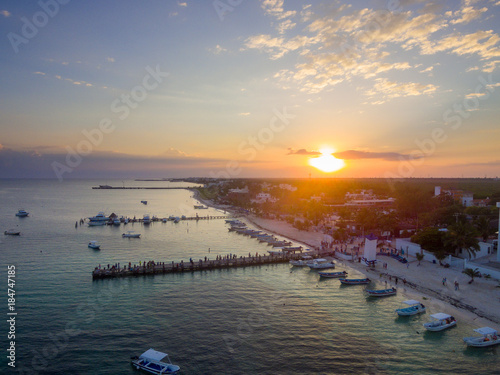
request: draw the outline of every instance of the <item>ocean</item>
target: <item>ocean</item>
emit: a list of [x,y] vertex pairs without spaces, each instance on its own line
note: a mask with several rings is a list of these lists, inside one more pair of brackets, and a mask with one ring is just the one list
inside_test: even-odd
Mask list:
[[[130,357],[151,348],[168,353],[173,363],[181,367],[182,374],[498,374],[500,347],[478,349],[466,347],[461,338],[472,335],[475,326],[459,321],[457,327],[440,333],[426,333],[422,326],[436,310],[411,318],[398,318],[394,311],[405,298],[401,295],[373,300],[367,299],[363,292],[364,286],[341,286],[337,279],[320,280],[316,272],[283,264],[120,279],[92,280],[91,271],[97,266],[136,264],[149,260],[167,262],[229,255],[265,254],[268,247],[251,238],[227,231],[227,224],[221,219],[160,223],[97,227],[75,226],[75,222],[103,211],[129,217],[183,215],[223,215],[217,209],[195,210],[191,190],[91,190],[92,186],[106,183],[115,186],[188,186],[186,183],[162,182],[64,180],[0,180],[0,230],[16,229],[21,231],[21,237],[0,235],[0,278],[4,284],[1,304],[4,316],[2,327],[0,374],[139,374],[130,364]],[[8,267],[14,265],[15,269],[14,302],[8,296]],[[122,239],[121,234],[129,229],[142,234],[140,239]],[[96,240],[102,245],[99,252],[86,247],[89,240]],[[15,368],[10,367],[8,357],[14,341]],[[26,218],[15,217],[17,209],[25,209],[31,214]],[[338,270],[348,269],[350,277],[363,276],[339,263]],[[15,309],[15,323],[10,322],[9,305]],[[16,338],[8,339],[9,332]]]

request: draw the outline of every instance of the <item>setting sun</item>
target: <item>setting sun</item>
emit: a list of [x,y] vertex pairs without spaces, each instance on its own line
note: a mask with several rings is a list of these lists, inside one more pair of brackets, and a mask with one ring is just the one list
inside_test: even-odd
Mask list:
[[309,164],[314,167],[324,172],[328,173],[336,171],[342,169],[345,165],[344,160],[335,158],[332,154],[334,150],[329,148],[320,148],[321,156],[316,157],[309,159]]

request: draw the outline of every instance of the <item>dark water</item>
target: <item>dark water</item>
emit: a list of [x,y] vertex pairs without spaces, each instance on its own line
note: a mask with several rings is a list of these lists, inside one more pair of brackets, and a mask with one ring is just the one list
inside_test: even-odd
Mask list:
[[[401,295],[372,301],[363,296],[363,286],[342,287],[337,280],[318,281],[317,273],[304,269],[292,269],[286,264],[239,269],[110,280],[91,281],[91,270],[98,265],[156,260],[168,262],[231,254],[266,253],[267,246],[247,237],[228,232],[224,220],[172,223],[154,223],[148,227],[139,224],[117,227],[74,227],[75,221],[101,211],[139,218],[145,213],[162,217],[170,215],[221,215],[214,209],[194,211],[192,193],[186,190],[93,190],[89,188],[104,181],[68,181],[0,180],[0,230],[19,228],[21,237],[2,236],[0,240],[0,279],[4,280],[2,349],[5,354],[9,348],[7,315],[7,265],[16,265],[16,368],[20,373],[61,374],[137,374],[129,363],[130,356],[139,354],[151,347],[168,353],[184,374],[497,374],[499,348],[473,349],[464,347],[462,337],[470,335],[474,327],[462,322],[455,328],[441,333],[425,334],[422,325],[431,313],[407,319],[397,319],[394,311],[405,298]],[[123,239],[120,234],[127,230],[143,233],[141,240]],[[0,373],[17,373],[7,366],[8,359],[4,354],[0,360]],[[87,248],[88,240],[98,240],[102,247],[101,252]],[[14,215],[20,207],[30,211],[30,218],[18,218]],[[126,185],[157,185],[165,183],[124,181]],[[140,200],[148,200],[148,206],[141,205]],[[113,181],[111,185],[120,185],[123,181]]]

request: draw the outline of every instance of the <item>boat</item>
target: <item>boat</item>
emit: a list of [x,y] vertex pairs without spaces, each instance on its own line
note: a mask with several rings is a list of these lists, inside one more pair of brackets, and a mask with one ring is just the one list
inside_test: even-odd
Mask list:
[[22,217],[26,217],[30,214],[28,212],[22,209],[20,209],[15,215],[15,216]]
[[194,209],[207,209],[209,208],[202,205],[194,205]]
[[96,250],[100,250],[100,245],[96,242],[98,241],[90,241],[88,245],[88,247],[93,249]]
[[145,200],[141,200],[141,203],[145,205],[146,205],[149,203]]
[[376,297],[382,297],[387,296],[396,295],[397,292],[396,288],[388,288],[390,289],[374,290],[366,290],[369,296]]
[[397,309],[394,311],[400,316],[408,316],[415,315],[420,313],[424,313],[426,311],[426,307],[421,303],[419,301],[413,300],[406,300],[408,301],[403,301],[404,304],[409,305],[409,307]]
[[88,226],[102,226],[106,225],[106,221],[89,221]]
[[162,221],[164,223],[165,223],[169,220],[167,218],[163,218]]
[[347,279],[341,278],[339,279],[342,285],[354,285],[367,284],[371,282],[372,281],[368,278],[360,279]]
[[334,272],[328,272],[320,271],[318,273],[320,277],[329,278],[336,278],[348,276],[346,271]]
[[483,328],[474,329],[475,333],[476,332],[482,335],[479,337],[466,337],[462,339],[468,346],[479,347],[486,347],[495,345],[500,343],[500,337],[495,329],[488,327],[481,327]]
[[146,214],[147,215],[143,215],[143,224],[150,224],[151,222],[150,216]]
[[135,233],[132,231],[128,231],[127,233],[123,233],[122,236],[124,238],[140,238],[141,234],[139,233]]
[[147,372],[154,374],[176,374],[180,370],[179,366],[172,364],[167,354],[162,352],[157,351],[151,348],[149,349],[138,357],[131,357],[131,363],[136,369],[140,369]]
[[327,260],[327,259],[320,258],[314,260],[310,263],[307,265],[311,268],[309,269],[320,269],[331,268],[335,268],[335,263],[332,262]]
[[116,225],[120,225],[121,223],[120,219],[116,218],[113,220],[113,224]]
[[179,223],[180,219],[179,217],[175,217],[173,221],[175,223]]
[[457,323],[456,319],[452,316],[448,314],[442,313],[436,313],[429,316],[434,319],[433,321],[426,323],[422,325],[429,331],[441,331],[448,328],[455,326]]
[[20,235],[20,231],[17,231],[13,229],[11,229],[4,231],[4,234],[7,235]]
[[290,260],[289,262],[292,266],[296,266],[300,267],[302,266],[306,266],[313,261],[313,260],[312,256],[306,255],[305,255],[300,258],[302,259],[294,260]]
[[104,212],[99,212],[96,216],[90,217],[89,218],[90,222],[105,222],[109,221],[110,218],[106,216],[105,216]]

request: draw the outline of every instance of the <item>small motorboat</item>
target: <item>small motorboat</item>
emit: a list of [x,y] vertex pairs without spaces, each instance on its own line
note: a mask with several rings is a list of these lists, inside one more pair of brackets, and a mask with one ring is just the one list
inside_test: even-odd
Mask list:
[[180,219],[179,217],[175,217],[173,221],[175,223],[179,223]]
[[167,218],[163,218],[162,221],[164,223],[165,223],[169,220]]
[[100,250],[100,245],[96,242],[98,241],[91,241],[88,243],[88,247],[95,250]]
[[335,263],[331,261],[326,260],[328,259],[319,258],[314,260],[310,263],[308,265],[310,269],[318,269],[335,268]]
[[20,235],[20,231],[14,230],[15,229],[10,229],[5,231],[4,230],[4,235],[15,235],[19,236]]
[[368,278],[360,279],[345,279],[341,278],[339,279],[342,285],[356,285],[367,284],[371,282],[372,281]]
[[147,225],[151,223],[151,220],[149,215],[145,214],[144,216],[143,214],[143,224],[146,224]]
[[127,233],[123,233],[122,236],[124,238],[140,238],[141,234],[139,233],[135,233],[132,231],[128,231]]
[[438,313],[430,315],[434,320],[430,322],[422,324],[429,331],[441,331],[448,328],[455,326],[457,323],[456,319],[452,316],[448,314],[442,313]]
[[120,219],[117,218],[113,220],[113,224],[117,226],[119,226],[121,223]]
[[147,205],[148,202],[145,200],[141,200],[141,203],[145,205]]
[[421,303],[419,301],[413,300],[406,300],[408,301],[403,301],[404,304],[409,305],[409,307],[397,309],[394,311],[400,316],[409,316],[418,314],[423,313],[426,311],[426,307]]
[[468,346],[479,347],[486,347],[495,345],[500,343],[500,337],[495,329],[488,327],[481,327],[483,328],[474,329],[475,333],[476,332],[482,335],[479,337],[466,337],[462,339]]
[[140,369],[147,372],[154,374],[176,374],[180,370],[179,366],[172,364],[167,354],[157,351],[153,349],[149,349],[138,357],[131,357],[131,363],[136,369]]
[[22,209],[20,209],[15,215],[15,216],[22,217],[26,217],[30,214],[28,212]]
[[334,272],[327,272],[321,271],[317,273],[320,275],[318,276],[325,278],[336,278],[345,277],[347,276],[347,272],[346,271]]
[[301,267],[304,266],[309,266],[307,265],[313,261],[313,260],[312,256],[307,255],[303,255],[305,256],[302,256],[302,259],[294,260],[290,260],[289,263],[293,266]]
[[383,297],[387,296],[396,295],[397,292],[396,288],[388,288],[390,289],[374,290],[366,290],[369,296],[376,297]]

